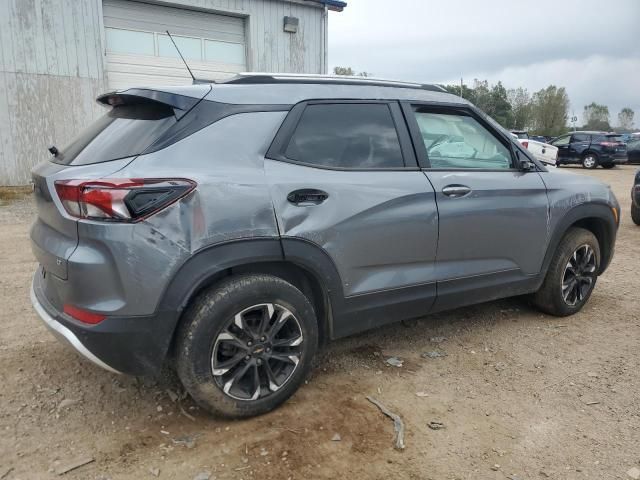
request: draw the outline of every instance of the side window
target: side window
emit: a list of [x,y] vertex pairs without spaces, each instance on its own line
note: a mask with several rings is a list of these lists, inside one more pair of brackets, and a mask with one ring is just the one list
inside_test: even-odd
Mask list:
[[566,135],[558,138],[551,143],[555,146],[557,146],[566,145],[570,143],[570,138],[572,138],[568,135]]
[[404,163],[398,136],[389,106],[385,104],[362,104],[343,103],[339,104],[311,104],[306,107],[284,153],[287,158],[302,163],[326,167],[362,169],[381,168],[402,168]]
[[438,113],[419,107],[414,107],[415,115],[428,157],[432,168],[437,169],[457,168],[472,169],[508,169],[512,167],[512,159],[510,150],[499,140],[474,118],[463,114]]
[[589,142],[590,140],[590,136],[587,134],[573,134],[572,138],[572,142]]

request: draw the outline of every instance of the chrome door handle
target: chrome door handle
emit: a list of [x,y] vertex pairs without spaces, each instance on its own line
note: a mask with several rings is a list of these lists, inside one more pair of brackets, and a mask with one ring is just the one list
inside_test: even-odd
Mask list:
[[461,185],[450,185],[446,186],[442,189],[442,193],[447,196],[454,198],[462,197],[467,195],[471,192],[471,188],[467,186]]

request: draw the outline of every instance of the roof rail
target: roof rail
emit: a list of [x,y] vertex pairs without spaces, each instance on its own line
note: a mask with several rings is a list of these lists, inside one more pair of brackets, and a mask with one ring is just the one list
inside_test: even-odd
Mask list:
[[433,84],[423,84],[412,82],[407,82],[364,77],[304,74],[259,73],[250,72],[244,72],[226,80],[216,81],[217,84],[319,84],[345,85],[376,86],[403,88],[409,88],[426,90],[438,92],[448,92],[442,86]]

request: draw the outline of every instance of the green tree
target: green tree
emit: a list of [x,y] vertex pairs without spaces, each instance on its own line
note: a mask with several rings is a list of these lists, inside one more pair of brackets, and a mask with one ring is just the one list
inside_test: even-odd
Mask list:
[[508,90],[507,95],[513,114],[513,123],[512,128],[518,130],[528,130],[532,125],[532,102],[531,97],[528,91],[521,87]]
[[619,112],[618,117],[618,121],[620,129],[628,131],[632,129],[634,122],[634,112],[630,107],[625,107]]
[[491,87],[490,94],[490,109],[486,112],[505,128],[510,128],[513,123],[513,113],[511,105],[508,100],[507,91],[500,81],[495,85]]
[[443,86],[447,92],[461,97],[470,101],[475,104],[475,94],[474,90],[465,84],[460,85],[456,84],[448,84]]
[[591,104],[584,107],[583,118],[585,122],[584,128],[588,130],[599,130],[610,131],[611,127],[609,121],[609,115],[610,117],[608,106],[599,104],[592,102]]
[[344,67],[336,66],[333,71],[335,75],[348,76],[350,76],[371,77],[373,75],[369,72],[365,71],[356,73],[351,67]]
[[533,133],[540,135],[557,136],[565,132],[568,118],[569,100],[568,96],[564,87],[558,87],[551,85],[546,88],[534,93],[532,97],[531,107],[532,109],[532,119]]

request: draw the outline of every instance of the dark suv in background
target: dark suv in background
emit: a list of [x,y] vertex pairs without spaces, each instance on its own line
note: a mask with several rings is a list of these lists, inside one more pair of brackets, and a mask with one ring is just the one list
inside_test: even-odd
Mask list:
[[606,169],[613,168],[616,164],[627,163],[627,148],[620,135],[613,133],[585,131],[578,131],[560,136],[549,143],[559,148],[558,157],[556,164],[558,166],[565,164],[580,164],[585,168],[594,169],[599,165]]

